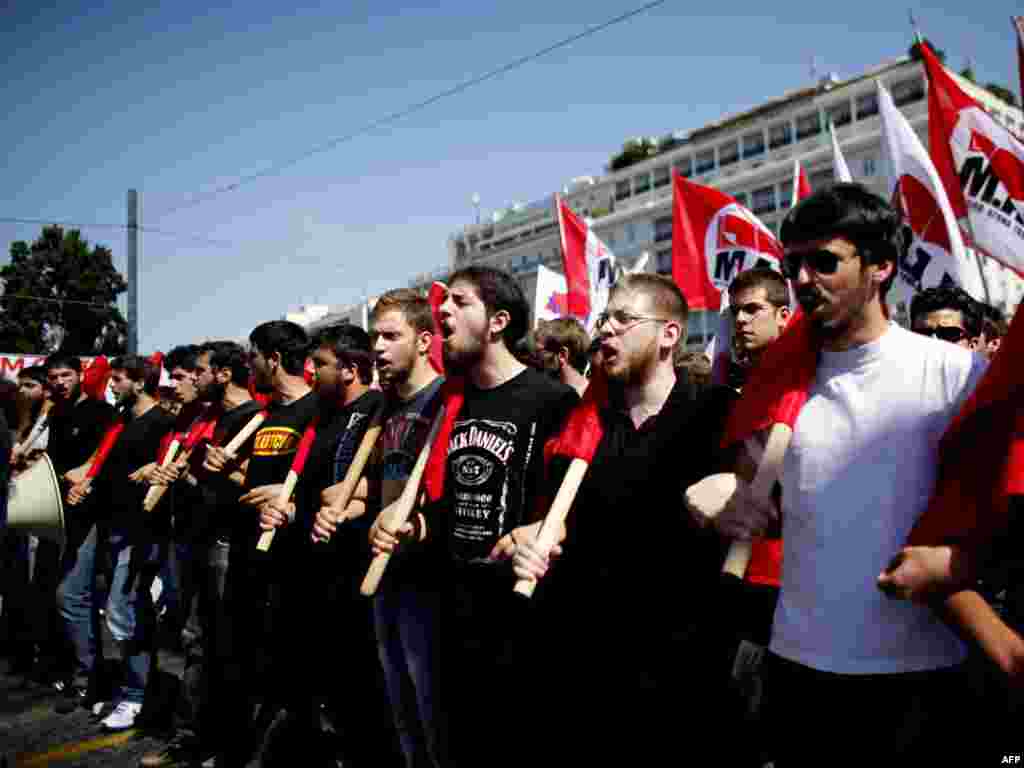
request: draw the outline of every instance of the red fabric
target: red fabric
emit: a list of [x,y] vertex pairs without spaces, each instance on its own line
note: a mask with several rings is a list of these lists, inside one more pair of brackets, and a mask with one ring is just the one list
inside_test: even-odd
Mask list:
[[766,349],[743,389],[743,394],[730,413],[722,445],[727,446],[740,442],[778,422],[794,427],[799,411],[805,403],[816,372],[817,350],[812,337],[810,322],[805,314],[799,309],[778,339]]
[[83,371],[81,379],[81,387],[88,397],[98,400],[105,401],[107,387],[110,376],[110,369],[109,362],[105,356],[101,355],[94,359],[90,365]]
[[545,446],[545,458],[548,462],[553,455],[559,455],[571,458],[580,458],[590,464],[603,436],[603,426],[600,419],[600,412],[608,405],[608,386],[606,374],[599,368],[595,368],[583,397],[570,413],[560,433]]
[[1024,316],[1018,311],[1005,338],[981,381],[947,430],[940,443],[938,476],[934,493],[928,507],[910,533],[908,545],[933,545],[953,541],[960,542],[970,550],[985,547],[1006,523],[1008,511],[1007,496],[1024,487],[1024,452],[1020,439],[1024,432],[1024,376]]
[[563,267],[566,278],[567,290],[567,310],[569,315],[584,320],[590,316],[590,291],[586,253],[587,226],[572,210],[560,196],[556,194],[556,202],[562,251]]
[[783,555],[782,539],[754,538],[751,543],[751,557],[744,577],[747,582],[777,587],[781,585],[781,571]]
[[444,367],[442,345],[442,337],[440,332],[439,309],[447,297],[448,289],[443,283],[433,282],[428,293],[428,300],[432,309],[435,327],[429,352],[429,360],[433,368],[440,374],[444,374]]
[[251,374],[248,383],[248,391],[253,400],[257,401],[262,407],[268,406],[272,399],[272,393],[264,393],[256,391],[255,382],[255,376]]
[[307,358],[304,364],[303,373],[303,377],[307,385],[312,387],[314,385],[316,377],[316,370],[312,358]]
[[316,436],[316,432],[319,424],[319,414],[317,414],[305,429],[298,445],[290,470],[297,475],[301,475]]
[[102,467],[125,427],[123,420],[118,418],[106,431],[94,455],[92,463],[85,478],[90,479],[95,478],[99,473]]
[[794,206],[801,200],[811,195],[811,189],[808,178],[804,169],[799,161],[794,159],[794,173],[793,196],[791,203]]

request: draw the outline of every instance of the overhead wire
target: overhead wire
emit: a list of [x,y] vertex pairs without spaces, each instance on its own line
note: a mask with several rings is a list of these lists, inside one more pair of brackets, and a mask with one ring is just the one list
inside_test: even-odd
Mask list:
[[306,159],[351,141],[377,128],[393,123],[434,104],[522,66],[568,45],[637,16],[665,3],[668,0],[652,0],[640,6],[606,21],[592,26],[537,51],[518,58],[511,62],[459,83],[426,99],[373,120],[347,134],[327,140],[292,157],[270,165],[265,168],[243,176],[233,182],[219,187],[207,193],[201,193],[182,203],[154,214],[159,219],[186,209],[194,207],[260,179],[278,174]]
[[[66,220],[57,220],[38,218],[12,217],[4,216],[0,218],[0,223],[8,223],[47,226],[60,226],[67,229],[95,229],[128,230],[128,224],[92,223],[78,222]],[[229,241],[215,239],[196,234],[179,232],[162,228],[145,225],[139,225],[137,228],[140,233],[152,234],[173,239],[183,240],[221,247],[231,247],[235,245]]]

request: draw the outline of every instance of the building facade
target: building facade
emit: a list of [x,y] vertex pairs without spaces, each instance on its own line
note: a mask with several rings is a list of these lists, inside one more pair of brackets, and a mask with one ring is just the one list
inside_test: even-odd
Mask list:
[[[889,194],[875,81],[880,79],[927,147],[927,80],[922,63],[905,57],[844,81],[833,75],[808,88],[790,92],[747,111],[724,118],[661,144],[659,154],[603,176],[575,178],[563,191],[574,211],[588,218],[597,234],[625,265],[630,266],[647,253],[646,271],[671,274],[672,210],[671,170],[696,182],[721,189],[752,210],[774,233],[792,202],[793,161],[798,159],[808,176],[812,190],[833,180],[831,140],[827,128],[832,126],[854,179],[887,199]],[[532,304],[538,264],[561,271],[561,253],[553,195],[531,204],[496,213],[489,222],[468,226],[449,238],[449,268],[455,269],[472,264],[495,266],[515,273]],[[1024,114],[968,81],[959,79],[960,84],[1001,122],[1014,130],[1024,130]],[[1022,282],[1007,270],[991,268],[989,279],[1015,285],[1019,302]],[[698,312],[691,323],[690,346],[705,344],[703,319]]]

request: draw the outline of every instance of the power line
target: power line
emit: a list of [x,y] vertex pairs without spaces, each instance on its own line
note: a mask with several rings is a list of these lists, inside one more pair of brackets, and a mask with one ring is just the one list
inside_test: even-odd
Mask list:
[[[0,217],[0,222],[9,223],[48,226],[58,226],[71,229],[82,229],[89,228],[98,229],[127,230],[127,224],[115,224],[89,223],[21,217]],[[194,234],[177,232],[160,228],[142,225],[138,227],[138,231],[170,238],[195,242],[222,247],[233,247],[233,242],[213,239]]]
[[107,309],[111,308],[111,304],[106,304],[81,300],[65,299],[60,299],[28,295],[8,294],[4,294],[0,296],[0,301],[11,299],[66,304],[75,304],[98,307]]
[[237,181],[217,188],[206,194],[200,194],[185,202],[158,213],[156,217],[161,218],[202,203],[262,178],[274,175],[310,157],[327,151],[361,136],[377,128],[397,121],[436,103],[441,100],[458,94],[475,86],[518,68],[570,44],[625,21],[663,4],[667,0],[653,0],[642,6],[584,30],[533,53],[524,56],[481,75],[466,80],[426,99],[376,119],[349,133],[321,143],[289,159],[278,162],[263,169],[241,177]]

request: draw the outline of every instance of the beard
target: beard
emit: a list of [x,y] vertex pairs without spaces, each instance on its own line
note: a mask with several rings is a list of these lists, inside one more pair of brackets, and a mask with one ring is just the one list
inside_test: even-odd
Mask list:
[[206,403],[215,403],[223,400],[226,390],[226,385],[215,381],[203,390],[197,393],[197,400]]
[[607,360],[604,365],[604,369],[610,381],[622,386],[634,385],[643,382],[658,361],[658,348],[656,340],[652,340],[648,346],[628,353],[624,351],[613,360],[610,368]]
[[478,338],[471,338],[460,347],[456,348],[447,343],[442,345],[442,352],[446,371],[462,374],[465,374],[482,359],[484,346],[482,340]]

